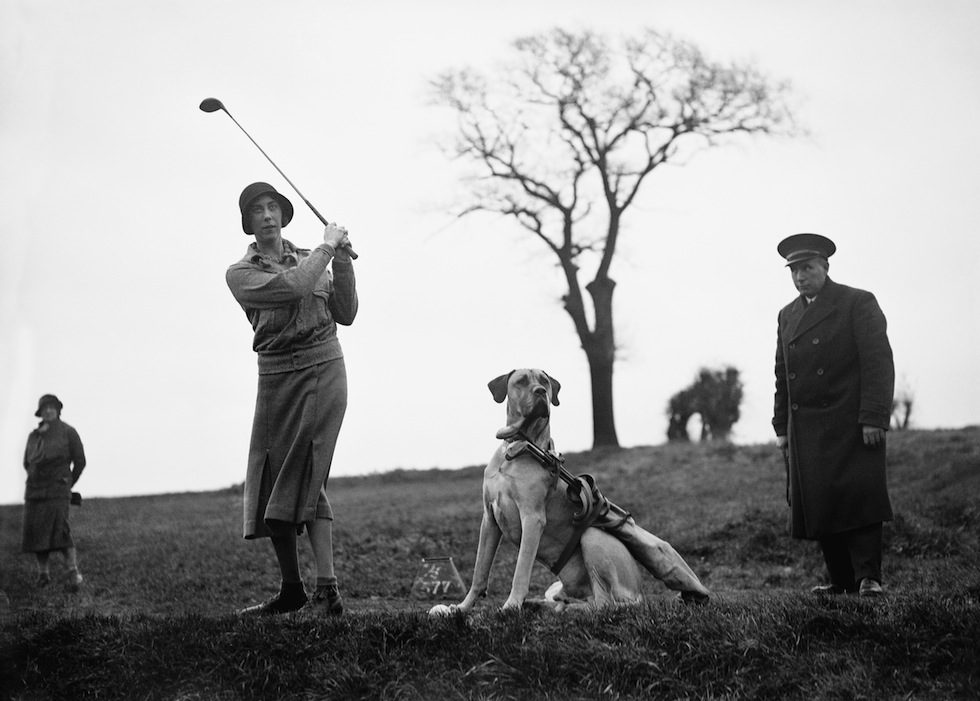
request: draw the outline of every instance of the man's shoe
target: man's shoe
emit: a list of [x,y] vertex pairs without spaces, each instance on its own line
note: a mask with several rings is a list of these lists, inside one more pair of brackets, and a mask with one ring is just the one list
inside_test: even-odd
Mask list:
[[39,572],[37,579],[37,585],[39,588],[47,586],[51,580],[49,572],[45,571],[43,572]]
[[884,593],[880,583],[870,578],[864,578],[861,582],[859,591],[859,595],[863,597],[881,597]]
[[312,612],[325,613],[328,615],[342,615],[343,609],[342,597],[340,596],[338,586],[334,584],[318,586],[310,600],[304,608]]
[[827,585],[818,585],[811,588],[811,593],[822,595],[841,595],[846,593],[845,587],[839,585],[829,584]]
[[284,587],[276,596],[264,602],[241,610],[238,615],[245,616],[253,616],[276,615],[297,611],[307,603],[308,598],[301,584],[297,587],[288,589]]

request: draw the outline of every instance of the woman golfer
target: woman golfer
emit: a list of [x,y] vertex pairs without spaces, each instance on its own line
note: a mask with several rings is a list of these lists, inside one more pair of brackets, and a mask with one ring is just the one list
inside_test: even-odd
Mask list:
[[[292,219],[294,206],[268,183],[256,182],[245,188],[239,200],[243,232],[256,237],[243,258],[228,269],[225,277],[233,295],[243,309],[254,330],[253,350],[258,354],[258,386],[244,491],[244,538],[249,539],[270,537],[281,573],[281,590],[274,598],[243,610],[241,614],[280,614],[305,608],[338,615],[343,609],[334,569],[332,543],[332,511],[325,491],[336,442],[347,407],[347,382],[342,350],[337,337],[337,324],[350,325],[356,316],[358,302],[347,230],[332,223],[325,226],[322,243],[312,250],[301,249],[282,237],[281,231]],[[311,599],[307,597],[299,567],[297,539],[306,527],[316,566],[316,587]]]

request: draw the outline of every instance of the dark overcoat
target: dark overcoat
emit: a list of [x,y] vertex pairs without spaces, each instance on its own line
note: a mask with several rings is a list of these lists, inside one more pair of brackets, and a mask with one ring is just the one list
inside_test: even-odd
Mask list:
[[893,518],[886,483],[886,453],[884,444],[872,450],[863,446],[862,425],[889,428],[894,388],[893,354],[886,334],[886,319],[872,293],[835,283],[828,278],[816,299],[808,305],[801,296],[779,312],[775,369],[776,381],[773,424],[777,435],[788,435],[788,494],[791,507],[791,533],[794,538],[816,539]]
[[58,419],[49,424],[43,433],[40,427],[31,432],[28,438],[23,463],[27,475],[22,534],[22,552],[45,552],[74,547],[69,521],[69,507],[72,488],[86,465],[84,449],[78,433],[72,426]]

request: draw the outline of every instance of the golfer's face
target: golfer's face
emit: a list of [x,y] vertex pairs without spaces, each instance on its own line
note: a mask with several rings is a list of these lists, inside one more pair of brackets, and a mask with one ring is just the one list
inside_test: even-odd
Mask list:
[[253,201],[249,210],[251,228],[257,239],[272,240],[280,236],[282,213],[278,201],[269,195],[262,195]]
[[819,259],[810,259],[790,266],[793,282],[799,292],[806,297],[815,297],[823,287],[828,275],[827,271]]

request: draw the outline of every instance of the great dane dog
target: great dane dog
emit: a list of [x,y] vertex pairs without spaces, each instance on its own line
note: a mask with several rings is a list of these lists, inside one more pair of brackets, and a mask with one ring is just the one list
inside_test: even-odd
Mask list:
[[[670,544],[637,526],[629,514],[613,505],[604,522],[582,519],[582,482],[566,484],[569,474],[562,469],[550,433],[551,406],[559,406],[560,383],[540,369],[517,369],[487,383],[496,403],[506,402],[507,425],[496,433],[502,441],[485,468],[483,484],[483,516],[471,587],[463,601],[451,609],[467,612],[486,592],[492,563],[503,535],[520,548],[510,592],[503,609],[521,608],[528,596],[533,563],[536,559],[555,572],[559,581],[549,588],[547,598],[558,610],[567,606],[588,607],[639,603],[642,599],[639,563],[686,601],[706,601],[711,594]],[[436,606],[431,613],[444,612],[450,607]]]

